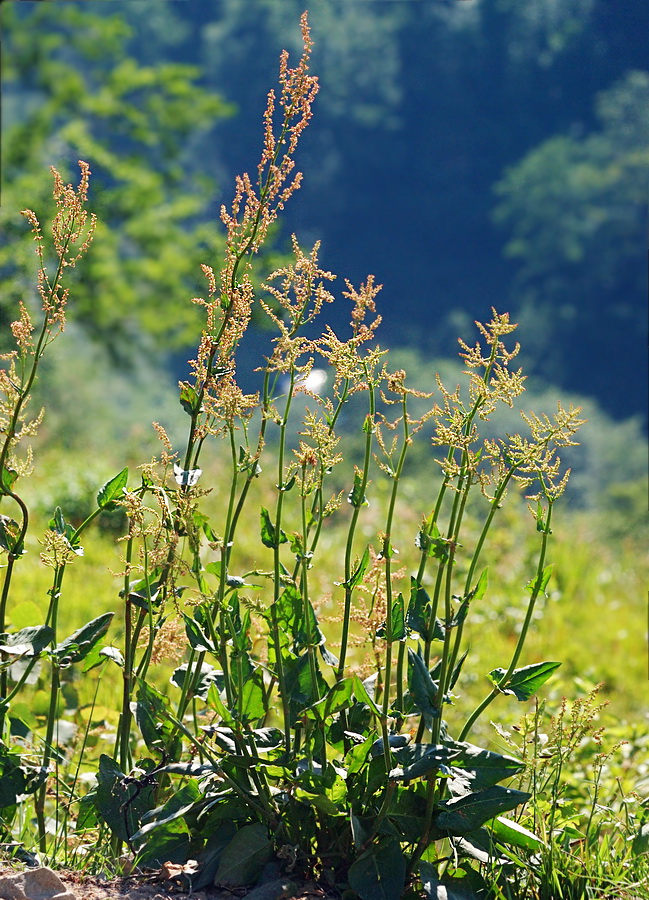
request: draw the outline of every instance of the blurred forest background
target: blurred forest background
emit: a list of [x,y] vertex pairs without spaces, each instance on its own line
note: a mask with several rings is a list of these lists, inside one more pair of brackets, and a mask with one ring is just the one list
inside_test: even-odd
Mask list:
[[[52,164],[74,180],[79,157],[92,165],[91,204],[101,221],[91,252],[76,275],[71,327],[52,355],[40,392],[51,410],[42,432],[48,444],[85,452],[114,445],[141,458],[153,417],[172,427],[183,418],[172,385],[183,373],[200,328],[200,311],[188,299],[206,293],[200,262],[218,266],[224,238],[217,211],[231,199],[234,174],[256,170],[267,91],[276,84],[278,56],[283,47],[300,56],[299,15],[308,5],[315,48],[311,69],[322,81],[315,114],[297,160],[306,177],[259,265],[260,278],[286,255],[293,230],[304,247],[322,238],[321,264],[357,284],[372,272],[380,284],[381,343],[394,349],[422,388],[432,388],[435,369],[453,370],[458,335],[473,340],[473,319],[487,320],[492,305],[520,323],[521,362],[530,376],[523,406],[555,407],[558,395],[583,403],[588,420],[573,482],[572,503],[616,509],[631,528],[646,509],[647,352],[646,243],[649,160],[649,18],[646,0],[282,0],[146,0],[78,2],[16,0],[1,4],[3,33],[2,208],[0,331],[4,343],[20,297],[35,296],[33,243],[19,209],[49,210]],[[349,316],[345,303],[329,308],[328,321],[345,336]]]

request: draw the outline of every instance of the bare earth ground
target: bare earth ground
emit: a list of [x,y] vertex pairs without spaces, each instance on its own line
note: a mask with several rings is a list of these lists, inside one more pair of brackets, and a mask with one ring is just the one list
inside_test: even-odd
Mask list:
[[150,875],[139,875],[105,880],[67,871],[52,872],[48,869],[35,870],[12,868],[6,865],[0,865],[0,900],[191,900],[258,900],[335,900],[340,894],[328,891],[312,883],[294,882],[287,877],[269,882],[253,889],[239,888],[229,890],[212,888],[190,893],[185,878],[170,879],[162,873]]

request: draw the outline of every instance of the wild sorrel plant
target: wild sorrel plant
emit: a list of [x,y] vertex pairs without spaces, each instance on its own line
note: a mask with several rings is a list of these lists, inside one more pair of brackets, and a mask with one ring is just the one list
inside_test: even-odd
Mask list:
[[[178,451],[160,424],[161,457],[143,465],[137,485],[126,467],[99,490],[95,512],[75,530],[57,508],[45,540],[43,560],[54,572],[47,623],[3,636],[2,805],[6,834],[26,794],[34,793],[38,847],[50,856],[76,832],[79,841],[109,841],[116,858],[126,846],[141,867],[173,863],[191,878],[192,886],[253,884],[271,858],[291,871],[350,886],[364,900],[399,897],[409,884],[436,898],[444,886],[460,894],[484,889],[484,880],[464,859],[481,858],[509,845],[529,848],[529,841],[504,815],[530,796],[499,784],[522,772],[522,760],[477,747],[467,741],[478,718],[502,694],[527,702],[560,664],[552,661],[521,665],[526,634],[552,573],[547,558],[554,506],[567,484],[556,449],[574,444],[579,410],[558,406],[555,417],[523,415],[529,434],[482,439],[478,427],[501,403],[511,407],[523,390],[523,375],[509,366],[519,350],[504,342],[516,326],[496,311],[473,347],[461,342],[468,386],[449,390],[438,378],[437,399],[422,418],[409,413],[413,394],[404,371],[390,371],[387,352],[375,345],[377,286],[371,276],[358,289],[347,283],[351,333],[344,341],[329,326],[312,338],[334,277],[318,264],[318,245],[306,253],[293,238],[294,262],[270,274],[261,296],[252,288],[251,265],[274,219],[300,183],[293,155],[309,119],[318,81],[307,70],[312,41],[303,16],[304,53],[295,69],[281,56],[279,98],[271,90],[264,119],[264,144],[256,179],[238,177],[232,206],[220,214],[227,232],[226,255],[218,274],[206,264],[205,324],[189,379],[180,383],[180,402],[189,419],[186,444]],[[452,703],[468,659],[464,630],[472,604],[487,603],[490,579],[485,559],[490,531],[509,490],[526,489],[538,533],[538,556],[527,587],[526,614],[511,657],[487,674],[491,688],[465,721],[453,721]],[[14,489],[15,464],[8,454],[53,323],[62,324],[58,287],[70,247],[81,240],[88,169],[77,193],[55,180],[67,237],[54,237],[61,265],[51,288],[44,272],[38,220],[28,213],[39,242],[45,335],[34,347],[26,311],[13,329],[19,349],[2,376],[6,421],[1,494],[20,509],[19,520],[2,518],[2,543],[8,559],[2,603],[3,622],[27,528],[28,510]],[[58,633],[65,568],[81,552],[80,537],[96,515],[117,505],[126,511],[129,527],[122,540],[121,648],[105,641],[113,613],[98,617],[62,641]],[[68,768],[57,738],[61,668],[119,665],[122,687],[114,752],[98,758],[95,787],[81,795],[78,759]],[[424,420],[435,421],[431,467],[439,475],[420,488],[423,513],[416,533],[403,533],[400,494],[408,452]],[[260,362],[260,391],[245,395],[237,381],[237,354],[256,302],[276,331],[271,354]],[[41,728],[15,705],[40,659],[49,675],[51,703]],[[344,473],[342,414],[353,399],[363,450]],[[206,455],[214,440],[223,441],[218,477],[226,498],[215,514],[208,514],[210,485]],[[186,656],[165,690],[157,671],[161,653],[182,641]],[[340,535],[337,571],[319,571],[324,533]],[[323,582],[341,611],[329,637],[323,632]],[[469,502],[478,494],[482,518],[476,539],[465,542]],[[362,671],[353,650],[360,639],[372,644],[374,671]],[[330,375],[328,396],[309,388],[317,361]],[[413,575],[397,564],[397,546],[414,546]],[[388,484],[386,509],[368,508],[382,478]],[[259,544],[250,547],[244,525],[252,518],[259,523]],[[373,541],[365,537],[369,521],[377,527]],[[296,421],[297,398],[307,402]]]

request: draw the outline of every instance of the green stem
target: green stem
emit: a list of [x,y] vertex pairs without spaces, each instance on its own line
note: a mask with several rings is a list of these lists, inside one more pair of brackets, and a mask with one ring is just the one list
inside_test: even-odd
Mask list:
[[285,452],[286,430],[294,388],[295,372],[291,369],[287,398],[284,413],[280,425],[280,435],[278,451],[278,491],[274,527],[275,537],[273,551],[273,585],[274,589],[273,602],[271,609],[271,624],[275,649],[277,676],[283,715],[286,752],[290,753],[291,744],[290,721],[290,712],[280,640],[279,625],[277,617],[277,603],[279,599],[281,588],[281,570],[280,547],[281,527],[283,504],[285,492],[284,487],[284,458]]
[[552,512],[552,501],[548,505],[548,512],[542,536],[542,541],[537,568],[535,582],[531,594],[522,628],[507,671],[486,697],[476,708],[468,719],[461,733],[459,740],[464,741],[474,724],[491,702],[506,689],[510,679],[517,665],[526,640],[527,635],[531,622],[536,602],[541,591],[541,581],[544,568],[548,541],[551,531],[550,527]]
[[124,578],[124,626],[125,630],[124,643],[124,665],[122,673],[122,706],[118,729],[119,741],[119,763],[122,772],[127,773],[131,769],[130,750],[130,732],[131,712],[130,705],[132,693],[133,669],[133,661],[134,648],[132,644],[132,603],[130,598],[129,581],[132,560],[133,544],[133,539],[131,535],[127,541],[126,554],[126,562]]
[[[471,560],[465,583],[464,597],[466,597],[472,589],[476,568],[481,555],[485,540],[493,522],[496,512],[500,507],[500,503],[510,482],[517,468],[511,466],[501,481],[491,501],[491,507],[483,526]],[[449,670],[451,674],[456,664],[463,634],[464,626],[464,620],[457,625],[454,645]]]
[[[310,603],[308,577],[309,562],[310,558],[307,554],[304,546],[300,562],[301,566],[300,592],[303,602],[303,617],[307,630],[307,651],[308,655],[312,688],[312,694],[316,702],[320,700],[320,693],[318,677],[318,669],[316,653],[316,636],[313,629],[313,615]],[[302,492],[301,501],[301,512],[303,541],[306,542],[307,525],[306,506],[306,497]],[[324,770],[326,766],[326,739],[325,722],[321,721],[320,726],[322,745],[322,757],[321,764]],[[302,469],[303,486],[305,484],[306,474],[306,463]]]
[[365,372],[367,378],[369,402],[369,411],[365,420],[364,429],[366,433],[363,464],[360,484],[358,502],[354,507],[348,531],[345,550],[345,593],[339,666],[336,672],[336,681],[341,681],[344,676],[349,637],[352,598],[354,589],[351,583],[352,571],[352,558],[354,537],[369,478],[369,474],[376,408],[374,385],[367,368]]
[[386,775],[389,775],[392,765],[387,728],[387,724],[390,702],[392,675],[393,631],[393,621],[392,608],[393,604],[392,581],[392,560],[393,550],[391,546],[391,539],[394,515],[399,487],[410,439],[407,406],[407,393],[402,394],[402,408],[403,440],[396,468],[394,472],[391,493],[388,507],[382,551],[385,561],[386,619],[386,636],[384,684],[382,702],[382,716],[381,720],[384,744],[384,755],[386,766]]

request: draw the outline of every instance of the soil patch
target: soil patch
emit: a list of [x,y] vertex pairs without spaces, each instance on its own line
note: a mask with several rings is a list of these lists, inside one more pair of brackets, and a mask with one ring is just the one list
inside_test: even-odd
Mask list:
[[165,872],[108,879],[87,876],[77,872],[61,870],[54,873],[47,869],[19,869],[0,865],[0,900],[190,900],[277,900],[337,900],[341,896],[335,892],[330,892],[313,883],[296,882],[287,877],[273,880],[252,889],[238,888],[229,890],[212,888],[191,892],[185,878],[169,878]]

